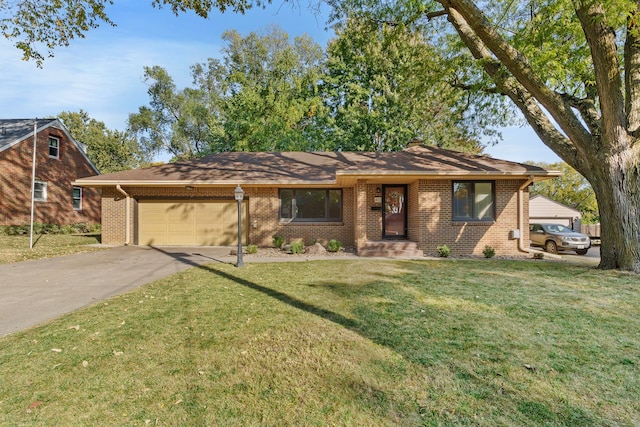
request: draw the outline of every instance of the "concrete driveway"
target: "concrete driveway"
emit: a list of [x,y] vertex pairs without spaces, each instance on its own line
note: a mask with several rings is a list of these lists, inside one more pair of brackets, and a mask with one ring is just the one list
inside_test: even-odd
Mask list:
[[589,250],[586,255],[578,255],[574,252],[560,253],[563,259],[574,261],[583,262],[590,262],[596,264],[600,262],[600,246],[592,246]]
[[194,266],[214,262],[229,254],[229,248],[219,247],[159,247],[130,246],[112,248],[100,251],[47,259],[0,265],[0,337],[34,326],[112,296],[120,294],[140,286]]

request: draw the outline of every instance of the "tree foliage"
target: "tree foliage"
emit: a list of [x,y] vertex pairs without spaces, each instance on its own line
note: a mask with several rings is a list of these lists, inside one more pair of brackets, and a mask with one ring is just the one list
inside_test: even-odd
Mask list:
[[287,33],[278,27],[270,27],[263,35],[253,32],[243,38],[237,31],[227,31],[222,35],[226,44],[222,50],[224,58],[223,86],[225,90],[225,100],[223,109],[224,127],[224,148],[239,151],[286,151],[307,149],[311,145],[310,130],[315,126],[318,115],[323,113],[322,100],[317,94],[323,55],[322,48],[307,36],[295,37],[292,43]]
[[[138,113],[130,114],[128,121],[129,130],[137,136],[144,151],[153,154],[168,152],[176,159],[191,158],[209,154],[211,138],[220,132],[218,94],[215,88],[208,88],[205,81],[201,87],[178,90],[172,78],[164,68],[157,66],[145,67],[144,79],[149,85],[148,93],[150,97],[150,104],[139,108]],[[212,73],[216,69],[210,69]]]
[[424,39],[400,28],[388,28],[381,32],[374,26],[352,22],[330,43],[327,53],[307,36],[291,38],[278,27],[271,27],[262,33],[253,32],[243,37],[236,31],[225,31],[222,58],[191,66],[194,86],[178,90],[167,71],[158,66],[145,68],[145,77],[149,85],[150,103],[128,118],[130,129],[140,137],[141,145],[154,152],[167,151],[175,159],[196,157],[219,151],[249,151],[396,150],[404,148],[411,139],[422,139],[425,143],[479,153],[482,148],[477,138],[489,128],[478,119],[482,114],[467,115],[468,99],[465,93],[449,86],[438,78],[437,56]]
[[403,149],[410,140],[419,139],[430,145],[435,145],[473,152],[481,152],[479,136],[491,130],[486,126],[478,126],[477,115],[469,115],[466,94],[447,84],[441,77],[444,70],[438,53],[422,35],[402,25],[379,25],[375,22],[350,17],[337,32],[337,36],[328,44],[327,53],[326,74],[323,78],[323,96],[330,110],[333,125],[327,137],[333,140],[333,149],[364,151],[386,151]]
[[[23,52],[23,60],[35,60],[40,66],[46,56],[53,56],[54,48],[60,46],[68,46],[71,41],[76,38],[83,38],[85,33],[92,28],[98,27],[101,23],[114,24],[107,16],[105,8],[114,2],[110,0],[0,0],[0,30],[3,36],[10,40],[15,40],[15,46]],[[44,48],[46,53],[40,52]]]
[[149,85],[150,104],[140,108],[138,113],[129,116],[129,128],[140,137],[142,145],[152,152],[168,151],[175,159],[198,157],[214,152],[229,151],[276,151],[308,149],[316,138],[315,133],[317,116],[325,110],[317,91],[323,54],[321,47],[305,36],[292,39],[278,27],[272,27],[263,35],[253,32],[243,38],[236,30],[224,32],[223,61],[211,57],[208,62],[191,66],[194,87],[178,90],[169,74],[159,66],[145,68],[145,78]]
[[146,157],[140,149],[135,138],[125,132],[108,129],[103,122],[90,118],[87,112],[81,110],[77,112],[62,112],[57,116],[63,121],[73,138],[87,145],[87,155],[101,173],[106,173],[126,170],[138,167],[146,163]]
[[[46,57],[52,57],[56,47],[67,46],[73,39],[84,38],[88,31],[103,24],[116,25],[107,15],[107,7],[113,4],[113,0],[0,0],[0,33],[7,39],[15,42],[15,47],[22,51],[24,60],[34,60],[41,66]],[[253,7],[259,7],[271,2],[260,0],[153,0],[149,3],[154,7],[160,8],[167,6],[176,14],[191,11],[206,19],[212,10],[219,10],[223,12],[229,9],[235,12],[242,13]]]

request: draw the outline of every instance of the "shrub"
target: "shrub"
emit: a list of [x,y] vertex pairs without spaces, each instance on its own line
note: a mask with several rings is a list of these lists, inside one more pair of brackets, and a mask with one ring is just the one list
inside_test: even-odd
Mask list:
[[533,259],[540,260],[544,259],[544,253],[540,252],[534,252],[533,255]]
[[255,254],[258,252],[258,248],[257,245],[255,245],[251,244],[253,245],[248,245],[246,249],[246,253],[249,254]]
[[278,235],[274,235],[273,238],[273,246],[276,248],[281,248],[285,241],[284,237]]
[[490,246],[491,245],[486,245],[483,250],[484,257],[487,258],[493,258],[495,255],[495,249]]
[[[46,224],[34,222],[33,227],[34,234],[83,234],[88,233],[97,234],[101,233],[101,224],[96,224],[76,223],[63,226],[56,224]],[[30,234],[30,227],[29,223],[24,225],[20,225],[0,226],[0,234],[4,234],[12,236]]]
[[302,253],[304,245],[302,244],[304,243],[297,241],[299,242],[292,242],[290,246],[290,250],[292,254],[298,254]]
[[29,226],[19,226],[14,225],[10,226],[6,226],[4,227],[5,233],[6,235],[13,236],[28,234],[29,232]]
[[340,241],[333,239],[331,239],[328,243],[327,250],[330,252],[337,252],[342,248],[342,244]]
[[437,246],[437,253],[438,257],[445,257],[443,258],[449,257],[450,253],[450,248],[445,244],[443,245],[441,245]]

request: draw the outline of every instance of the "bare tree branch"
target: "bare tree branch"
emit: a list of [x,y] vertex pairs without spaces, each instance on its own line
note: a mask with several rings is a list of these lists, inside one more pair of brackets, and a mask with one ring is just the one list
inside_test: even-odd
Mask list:
[[600,134],[602,127],[602,122],[600,114],[597,108],[595,100],[592,98],[581,98],[565,93],[559,94],[569,107],[577,109],[580,113],[582,118],[587,125],[592,135],[597,136]]

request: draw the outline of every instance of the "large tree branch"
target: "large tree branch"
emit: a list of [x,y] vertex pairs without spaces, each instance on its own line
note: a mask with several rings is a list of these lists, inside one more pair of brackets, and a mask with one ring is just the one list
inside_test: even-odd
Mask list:
[[498,34],[480,9],[471,0],[436,0],[446,8],[454,9],[462,16],[474,33],[483,43],[518,81],[549,113],[567,136],[574,142],[592,141],[592,137],[571,108],[569,108],[559,95],[547,87],[545,83],[533,70],[525,57]]
[[494,82],[499,90],[506,95],[515,103],[541,140],[562,158],[566,162],[574,167],[578,167],[578,160],[576,147],[569,139],[560,132],[556,128],[539,105],[536,99],[528,92],[526,88],[505,70],[499,62],[495,60],[491,53],[462,16],[454,9],[448,9],[449,19],[463,41],[474,57],[482,63],[484,69]]
[[602,128],[601,117],[596,105],[595,99],[589,97],[585,98],[581,98],[568,94],[563,93],[559,94],[569,107],[577,109],[580,113],[582,118],[588,127],[592,135],[599,135]]
[[[576,12],[590,48],[603,119],[602,141],[611,144],[627,143],[627,139],[621,136],[628,130],[624,108],[625,103],[622,88],[622,78],[618,56],[615,31],[606,24],[604,8],[600,2],[577,0],[573,0]],[[611,149],[617,152],[619,147],[612,146]]]
[[627,31],[624,49],[625,85],[626,92],[625,101],[625,108],[627,117],[628,129],[634,136],[638,137],[640,133],[640,0],[636,0],[636,9],[630,13],[627,23]]

